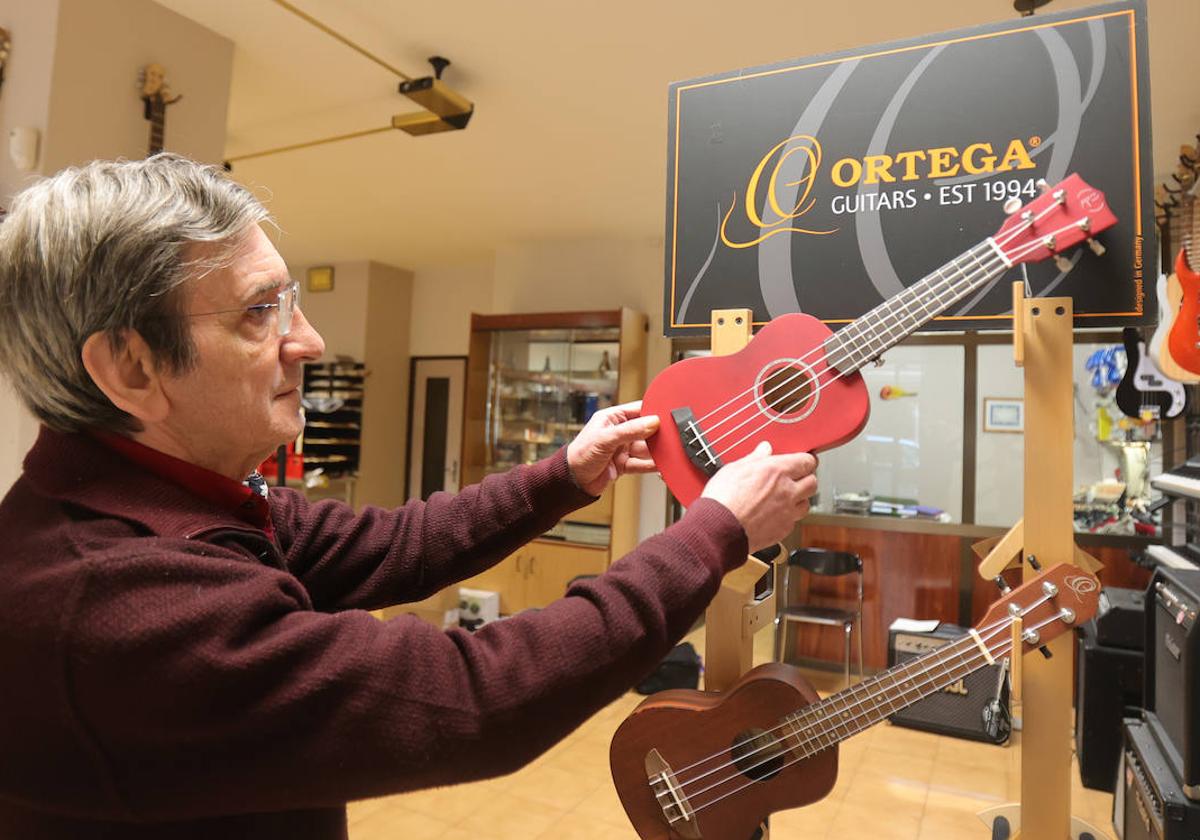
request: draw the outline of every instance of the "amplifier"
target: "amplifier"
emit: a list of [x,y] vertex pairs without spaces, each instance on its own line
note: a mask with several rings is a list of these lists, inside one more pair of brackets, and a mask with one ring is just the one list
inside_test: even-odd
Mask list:
[[1197,719],[1197,705],[1200,701],[1200,629],[1196,615],[1200,607],[1200,570],[1180,570],[1160,567],[1155,573],[1147,592],[1146,628],[1145,695],[1146,721],[1178,776],[1184,793],[1193,799],[1200,799],[1200,723]]
[[1143,652],[1099,644],[1094,622],[1088,622],[1078,628],[1075,691],[1075,739],[1081,779],[1084,787],[1113,793],[1116,780],[1116,771],[1122,747],[1122,720],[1127,716],[1126,707],[1141,710],[1143,689]]
[[1094,620],[1097,644],[1140,651],[1144,649],[1145,617],[1144,610],[1145,592],[1141,590],[1111,587],[1105,587],[1100,593],[1097,611]]
[[1131,719],[1123,723],[1123,745],[1113,806],[1113,824],[1122,840],[1194,840],[1200,836],[1200,804],[1188,800],[1183,794],[1170,766],[1148,726],[1140,721]]
[[[892,715],[889,719],[894,724],[951,736],[999,744],[1007,741],[1010,729],[1009,686],[1006,670],[1002,675],[1000,663],[979,670],[934,695],[924,698]],[[965,628],[943,623],[933,632],[918,632],[889,630],[888,649],[888,667],[901,664],[935,649],[966,634]],[[1001,712],[996,722],[989,728],[985,712],[998,698]]]

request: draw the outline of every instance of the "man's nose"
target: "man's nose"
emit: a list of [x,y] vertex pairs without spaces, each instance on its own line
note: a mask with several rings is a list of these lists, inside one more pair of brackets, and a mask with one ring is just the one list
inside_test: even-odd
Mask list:
[[290,332],[284,338],[281,348],[281,354],[289,361],[315,361],[323,355],[325,348],[324,340],[312,325],[305,317],[301,309],[294,310]]

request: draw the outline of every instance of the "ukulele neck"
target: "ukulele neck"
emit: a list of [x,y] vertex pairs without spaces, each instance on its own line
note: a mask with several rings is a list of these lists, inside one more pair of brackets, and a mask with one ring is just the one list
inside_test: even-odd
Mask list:
[[825,341],[823,347],[828,364],[843,374],[851,373],[873,360],[949,307],[1003,273],[1012,265],[992,239],[988,238],[844,327]]
[[899,710],[949,687],[989,663],[972,637],[968,635],[926,654],[803,708],[784,719],[788,737],[798,742],[790,748],[803,757],[813,755],[883,721]]

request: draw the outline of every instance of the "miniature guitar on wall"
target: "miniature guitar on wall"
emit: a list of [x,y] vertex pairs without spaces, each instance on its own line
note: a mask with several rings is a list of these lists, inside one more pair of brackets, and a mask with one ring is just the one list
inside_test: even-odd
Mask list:
[[728,356],[688,359],[669,366],[651,384],[643,400],[642,413],[660,416],[660,430],[646,442],[667,486],[684,506],[698,497],[709,477],[726,462],[748,455],[762,439],[770,442],[775,452],[822,451],[850,440],[864,427],[869,415],[868,393],[858,370],[927,322],[1017,264],[1050,258],[1086,239],[1098,255],[1104,249],[1091,237],[1117,222],[1102,193],[1086,184],[1078,175],[1072,175],[1025,206],[1005,206],[1011,214],[998,232],[833,334],[820,320],[805,314],[787,314],[770,321],[740,352]]
[[151,123],[149,139],[148,156],[162,152],[164,147],[165,121],[166,108],[178,102],[183,96],[179,95],[172,97],[165,80],[165,69],[157,63],[146,64],[139,74],[139,83],[141,87],[141,95],[144,105],[144,118]]
[[[794,667],[778,663],[761,664],[722,693],[678,689],[661,692],[643,701],[617,729],[610,747],[610,765],[618,796],[636,832],[644,840],[746,840],[769,813],[810,804],[826,796],[837,781],[838,743],[992,663],[1033,650],[1094,616],[1101,586],[1096,578],[1069,564],[1059,564],[1007,594],[989,610],[978,627],[963,637],[822,700]],[[1012,651],[1014,618],[1021,617],[1021,650]]]
[[1122,332],[1127,361],[1126,370],[1115,392],[1116,403],[1123,413],[1132,418],[1144,420],[1147,413],[1159,418],[1171,419],[1180,415],[1186,408],[1186,391],[1181,383],[1167,378],[1160,372],[1135,327],[1126,327]]

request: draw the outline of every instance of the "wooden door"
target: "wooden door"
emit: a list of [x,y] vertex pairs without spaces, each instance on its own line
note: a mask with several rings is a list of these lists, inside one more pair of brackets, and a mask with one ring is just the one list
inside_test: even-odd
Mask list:
[[435,491],[457,492],[460,488],[465,386],[466,382],[466,357],[413,357],[411,367],[408,468],[406,497],[426,499]]

